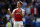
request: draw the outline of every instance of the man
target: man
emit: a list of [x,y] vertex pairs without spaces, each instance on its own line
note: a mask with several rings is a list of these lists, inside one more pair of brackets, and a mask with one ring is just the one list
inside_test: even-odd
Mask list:
[[31,12],[30,3],[29,3],[26,8],[26,14],[29,14],[30,16]]
[[19,24],[19,27],[23,27],[23,23],[22,19],[24,16],[25,10],[20,7],[22,7],[22,3],[23,2],[19,1],[17,3],[17,7],[19,8],[14,9],[11,15],[10,8],[8,10],[10,14],[11,17],[15,16],[14,21],[14,27],[17,27]]
[[8,21],[10,18],[10,14],[9,16],[8,10],[6,15],[5,15]]
[[33,16],[31,14],[31,16],[27,14],[26,14],[24,18],[25,18],[25,20],[24,25],[25,23],[24,27],[33,27],[32,20],[33,22]]
[[23,23],[25,23],[24,27],[31,27],[30,23],[30,19],[27,13],[26,16],[23,18],[25,18],[25,22]]
[[35,18],[35,22],[37,18],[37,17],[39,14],[38,10],[35,5],[34,6],[31,10],[31,12],[34,16]]
[[12,21],[11,16],[9,20],[7,20],[7,22],[6,27],[12,27],[12,23],[11,19]]

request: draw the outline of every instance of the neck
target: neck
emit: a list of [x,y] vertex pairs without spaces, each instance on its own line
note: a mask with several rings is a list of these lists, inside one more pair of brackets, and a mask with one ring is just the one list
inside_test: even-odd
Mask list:
[[17,7],[20,9],[22,7]]

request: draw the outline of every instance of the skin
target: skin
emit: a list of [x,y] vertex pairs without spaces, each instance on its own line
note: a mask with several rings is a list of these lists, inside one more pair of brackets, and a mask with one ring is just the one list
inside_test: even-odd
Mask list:
[[[10,7],[8,10],[11,17],[15,16],[13,15],[15,14],[11,14],[10,9]],[[21,5],[18,1],[17,6],[19,9],[21,8]],[[21,13],[21,11],[20,12],[20,14],[23,18],[24,16],[25,15]]]

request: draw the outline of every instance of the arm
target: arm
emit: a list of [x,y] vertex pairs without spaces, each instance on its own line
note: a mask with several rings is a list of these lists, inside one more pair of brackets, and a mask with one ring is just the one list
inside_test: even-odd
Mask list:
[[23,18],[24,16],[24,14],[20,13]]
[[15,16],[13,15],[15,14],[11,14],[10,9],[10,7],[8,10],[11,17]]
[[11,19],[14,15],[15,14],[11,14],[10,10],[9,13],[11,17]]
[[20,11],[21,16],[24,17],[25,11],[24,9],[22,12]]

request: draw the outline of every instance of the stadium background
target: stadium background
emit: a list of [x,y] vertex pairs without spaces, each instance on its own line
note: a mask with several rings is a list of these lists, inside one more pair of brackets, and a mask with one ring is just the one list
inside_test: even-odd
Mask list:
[[[8,8],[12,9],[9,11],[13,12],[11,11],[17,7],[17,1],[20,1],[18,0],[0,0],[0,27],[6,27],[6,25],[8,22],[8,20],[11,20],[11,18],[9,14],[8,9]],[[25,9],[25,16],[27,13],[26,8],[27,9],[28,7],[30,11],[31,12],[27,14],[31,14],[32,16],[31,10],[32,8],[36,6],[36,7],[38,10],[38,14],[36,14],[35,19],[36,20],[32,20],[33,22],[33,24],[34,22],[36,27],[40,27],[40,0],[20,0],[24,3],[23,4],[22,8]],[[23,19],[23,22],[25,22],[25,19]],[[14,18],[12,18],[12,21],[13,21]],[[34,14],[33,13],[33,15],[34,15]],[[13,22],[12,23],[13,25]]]

